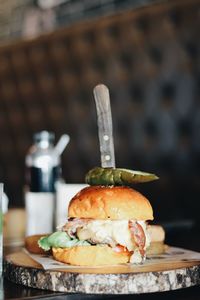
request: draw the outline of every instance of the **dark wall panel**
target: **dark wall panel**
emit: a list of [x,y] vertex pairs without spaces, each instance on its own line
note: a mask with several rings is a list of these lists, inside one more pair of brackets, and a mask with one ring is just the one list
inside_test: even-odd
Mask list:
[[63,156],[63,176],[67,182],[83,182],[86,171],[100,162],[96,121],[96,114],[92,92],[93,87],[101,81],[110,87],[117,166],[154,172],[160,176],[160,181],[136,187],[149,197],[155,209],[155,217],[162,220],[181,218],[194,219],[198,221],[199,216],[200,170],[200,104],[199,100],[200,60],[199,30],[200,26],[200,1],[175,1],[167,3],[125,12],[121,14],[60,30],[33,40],[14,43],[0,48],[0,135],[1,139],[0,156],[0,180],[5,182],[11,205],[23,205],[24,159],[26,152],[32,141],[33,132],[45,129],[54,131],[58,140],[62,133],[68,133],[71,137],[71,142]]

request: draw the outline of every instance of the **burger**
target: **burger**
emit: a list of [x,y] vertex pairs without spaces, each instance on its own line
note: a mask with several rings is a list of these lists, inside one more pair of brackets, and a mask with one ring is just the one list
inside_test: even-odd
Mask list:
[[69,264],[83,266],[111,265],[125,263],[143,263],[146,257],[146,250],[150,244],[150,238],[147,228],[147,220],[153,220],[153,211],[150,202],[139,192],[127,186],[90,186],[83,189],[73,197],[69,204],[68,211],[68,219],[66,224],[62,225],[57,232],[39,239],[38,243],[41,248],[46,251],[51,250],[54,258],[58,261]]

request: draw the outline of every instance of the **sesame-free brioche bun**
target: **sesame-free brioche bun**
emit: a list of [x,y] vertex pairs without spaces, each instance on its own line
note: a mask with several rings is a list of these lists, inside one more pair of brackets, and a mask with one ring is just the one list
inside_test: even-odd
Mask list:
[[129,251],[120,253],[116,252],[110,247],[106,245],[102,246],[96,246],[76,246],[69,248],[52,248],[53,257],[58,261],[69,264],[73,265],[84,266],[88,266],[109,265],[113,265],[117,264],[126,263],[129,261],[131,254]]
[[147,231],[149,235],[151,241],[150,245],[147,249],[147,256],[152,255],[156,255],[161,254],[165,252],[167,248],[167,246],[168,245],[164,244],[165,236],[165,232],[163,227],[159,225],[148,225],[147,227]]
[[68,217],[79,218],[106,219],[117,220],[153,220],[153,213],[152,208],[149,202],[142,194],[135,190],[129,187],[121,186],[114,186],[110,187],[104,186],[91,186],[83,189],[77,194],[73,197],[69,204],[68,213]]
[[46,254],[50,252],[48,250],[48,252],[44,250],[40,247],[39,248],[38,242],[41,237],[48,236],[45,234],[36,234],[38,235],[33,235],[25,237],[25,247],[30,253],[39,254]]
[[165,252],[168,248],[169,247],[165,244],[163,243],[165,242],[151,242],[150,246],[147,248],[146,253],[147,257],[151,256],[152,255],[159,255],[165,253]]
[[149,235],[152,242],[164,242],[165,238],[165,232],[163,227],[159,225],[148,225],[147,230]]

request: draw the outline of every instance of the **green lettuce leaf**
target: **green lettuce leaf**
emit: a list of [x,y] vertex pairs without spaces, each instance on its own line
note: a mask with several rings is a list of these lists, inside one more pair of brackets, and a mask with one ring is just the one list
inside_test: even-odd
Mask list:
[[87,241],[81,241],[77,239],[71,239],[67,233],[66,232],[58,231],[59,232],[55,232],[49,236],[40,238],[40,239],[38,242],[39,248],[40,246],[43,250],[47,251],[51,249],[51,247],[60,248],[66,248],[75,246],[90,245]]
[[39,247],[46,251],[50,250],[51,246],[50,246],[48,241],[48,237],[41,237],[38,242]]

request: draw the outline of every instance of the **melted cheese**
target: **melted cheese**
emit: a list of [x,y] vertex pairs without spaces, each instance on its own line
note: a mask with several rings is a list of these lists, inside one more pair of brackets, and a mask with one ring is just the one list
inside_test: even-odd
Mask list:
[[[78,238],[81,240],[90,240],[95,243],[104,243],[109,244],[112,246],[119,244],[126,247],[130,251],[134,251],[137,247],[135,244],[134,240],[131,235],[131,230],[130,232],[129,227],[128,220],[95,220],[89,222],[84,226],[83,227],[78,229],[77,232]],[[146,238],[145,250],[150,243],[149,238],[146,229],[146,223],[143,221],[138,221],[138,222],[142,227],[144,231]]]

